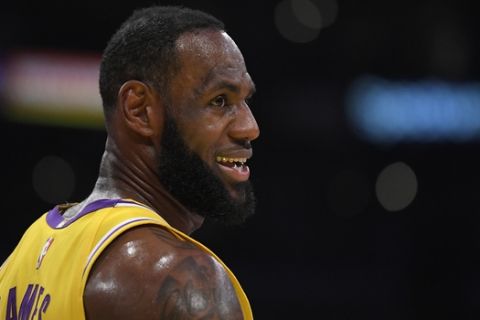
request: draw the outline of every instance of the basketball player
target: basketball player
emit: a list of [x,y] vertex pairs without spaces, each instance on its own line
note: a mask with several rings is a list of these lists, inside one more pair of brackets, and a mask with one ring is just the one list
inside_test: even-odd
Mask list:
[[248,73],[241,53],[219,20],[203,12],[175,6],[154,6],[137,10],[125,21],[111,39],[104,52],[100,70],[100,87],[108,135],[97,181],[90,195],[81,202],[57,206],[42,216],[26,231],[19,244],[0,269],[0,319],[108,320],[137,319],[253,319],[248,299],[234,275],[215,254],[189,236],[207,218],[230,224],[242,223],[254,210],[254,197],[248,180],[250,172],[246,162],[252,155],[251,142],[259,136],[259,129],[247,103],[254,90],[254,85]]

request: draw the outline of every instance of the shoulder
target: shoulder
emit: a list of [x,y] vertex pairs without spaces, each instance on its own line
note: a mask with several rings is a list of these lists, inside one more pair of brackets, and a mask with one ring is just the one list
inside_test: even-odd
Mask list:
[[225,270],[216,259],[189,242],[177,238],[166,229],[156,226],[141,226],[128,231],[122,234],[110,244],[95,263],[90,273],[85,290],[84,299],[86,313],[88,320],[105,319],[199,319],[208,318],[231,319],[243,319],[240,306],[233,287]]

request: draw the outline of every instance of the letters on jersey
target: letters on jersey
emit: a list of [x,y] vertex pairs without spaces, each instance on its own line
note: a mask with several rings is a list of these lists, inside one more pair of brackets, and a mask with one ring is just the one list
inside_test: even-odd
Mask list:
[[21,300],[17,301],[17,287],[10,288],[8,295],[6,307],[6,316],[5,320],[15,320],[19,319],[26,320],[41,320],[43,315],[45,314],[51,301],[51,297],[41,285],[37,284],[29,284],[24,293],[20,293]]

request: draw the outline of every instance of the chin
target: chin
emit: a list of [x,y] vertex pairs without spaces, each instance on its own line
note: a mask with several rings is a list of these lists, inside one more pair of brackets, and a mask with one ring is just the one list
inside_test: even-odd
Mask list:
[[246,190],[246,188],[249,183],[247,180],[246,182],[238,183],[234,185],[230,185],[226,186],[226,189],[232,200],[234,202],[237,204],[241,204],[245,203],[247,195]]

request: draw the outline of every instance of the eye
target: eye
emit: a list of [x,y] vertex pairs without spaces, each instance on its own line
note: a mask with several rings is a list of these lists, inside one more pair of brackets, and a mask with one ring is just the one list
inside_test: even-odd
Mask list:
[[225,96],[221,95],[214,98],[214,99],[210,101],[210,105],[215,106],[213,107],[218,107],[222,108],[225,107],[227,103],[226,98]]

